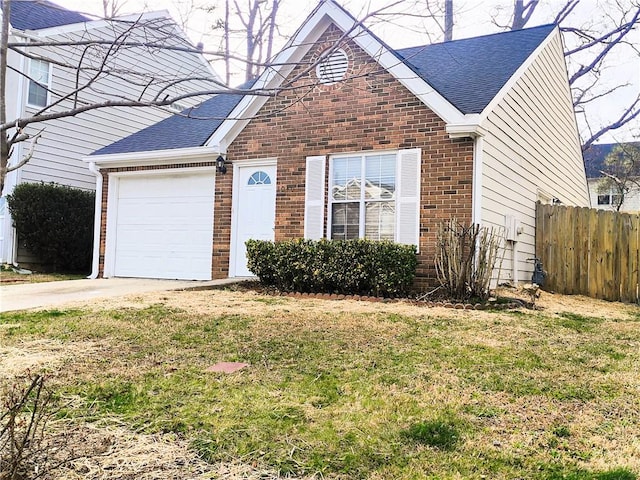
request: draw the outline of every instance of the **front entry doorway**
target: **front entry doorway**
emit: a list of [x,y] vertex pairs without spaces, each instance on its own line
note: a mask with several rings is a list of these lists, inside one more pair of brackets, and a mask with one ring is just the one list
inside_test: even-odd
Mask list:
[[275,217],[276,181],[276,166],[275,161],[266,161],[266,162],[236,165],[234,170],[233,229],[230,265],[230,276],[242,277],[255,275],[247,267],[246,249],[245,242],[250,239],[265,240],[274,240]]

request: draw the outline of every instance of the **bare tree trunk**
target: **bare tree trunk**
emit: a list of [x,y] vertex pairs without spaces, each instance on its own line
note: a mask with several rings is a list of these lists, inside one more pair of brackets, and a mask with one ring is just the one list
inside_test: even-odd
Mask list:
[[445,16],[444,37],[444,41],[451,41],[453,38],[453,29],[454,25],[453,8],[453,0],[445,0]]
[[[5,124],[7,120],[6,103],[6,82],[7,68],[8,46],[8,35],[10,18],[11,2],[6,0],[2,5],[2,25],[0,35],[0,124]],[[4,184],[8,165],[9,153],[9,147],[8,143],[7,132],[3,131],[0,134],[0,196],[4,188]]]
[[525,5],[524,0],[514,0],[514,11],[512,23],[511,30],[518,30],[524,28],[527,23],[538,5],[539,0],[529,0]]
[[225,0],[225,10],[224,29],[223,33],[224,37],[224,45],[225,67],[225,82],[228,87],[230,84],[230,54],[231,56],[230,47],[230,27],[229,23],[230,17],[230,13],[229,0]]
[[269,20],[269,31],[267,41],[267,52],[266,57],[267,61],[271,60],[273,49],[274,34],[276,27],[276,18],[279,7],[279,0],[273,0],[272,7]]
[[121,9],[127,1],[122,2],[121,4],[119,0],[102,0],[104,18],[111,19],[119,15]]

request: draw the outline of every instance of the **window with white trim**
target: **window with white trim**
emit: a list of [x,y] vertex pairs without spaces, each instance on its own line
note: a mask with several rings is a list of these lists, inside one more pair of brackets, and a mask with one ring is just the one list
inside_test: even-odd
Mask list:
[[[305,192],[305,209],[304,226],[305,238],[314,239],[326,238],[339,239],[367,238],[377,240],[390,240],[400,243],[418,246],[420,233],[421,148],[416,148],[387,152],[366,152],[331,156],[328,180],[325,176],[326,157],[322,155],[306,157]],[[325,188],[329,196],[325,200]]]
[[598,205],[611,205],[618,206],[622,200],[622,196],[618,194],[600,194],[597,198]]
[[384,154],[369,154],[332,157],[331,162],[330,195],[330,238],[343,240],[360,238],[395,241],[396,221],[396,153],[386,153]]
[[48,103],[48,92],[50,85],[50,63],[39,59],[31,59],[30,62],[29,72],[28,95],[27,101],[29,105],[40,107],[45,107]]

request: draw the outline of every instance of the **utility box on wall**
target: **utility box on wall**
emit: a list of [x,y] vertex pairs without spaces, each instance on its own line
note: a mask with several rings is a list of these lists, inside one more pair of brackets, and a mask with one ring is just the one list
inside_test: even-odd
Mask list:
[[515,242],[519,239],[517,238],[522,231],[521,225],[519,220],[515,216],[511,215],[505,215],[505,238],[507,241],[511,241]]

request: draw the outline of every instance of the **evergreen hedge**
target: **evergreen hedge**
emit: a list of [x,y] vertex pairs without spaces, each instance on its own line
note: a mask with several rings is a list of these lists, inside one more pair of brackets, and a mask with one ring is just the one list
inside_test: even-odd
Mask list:
[[246,241],[249,270],[259,277],[264,284],[275,287],[282,291],[370,295],[391,297],[406,294],[411,288],[417,267],[416,246],[366,240],[321,240],[317,241],[299,239],[288,241],[276,242],[253,240]]
[[90,271],[93,247],[93,234],[95,193],[60,185],[39,183],[24,183],[16,186],[12,194],[7,197],[8,205],[20,242],[44,264],[56,271],[63,271],[71,273]]

